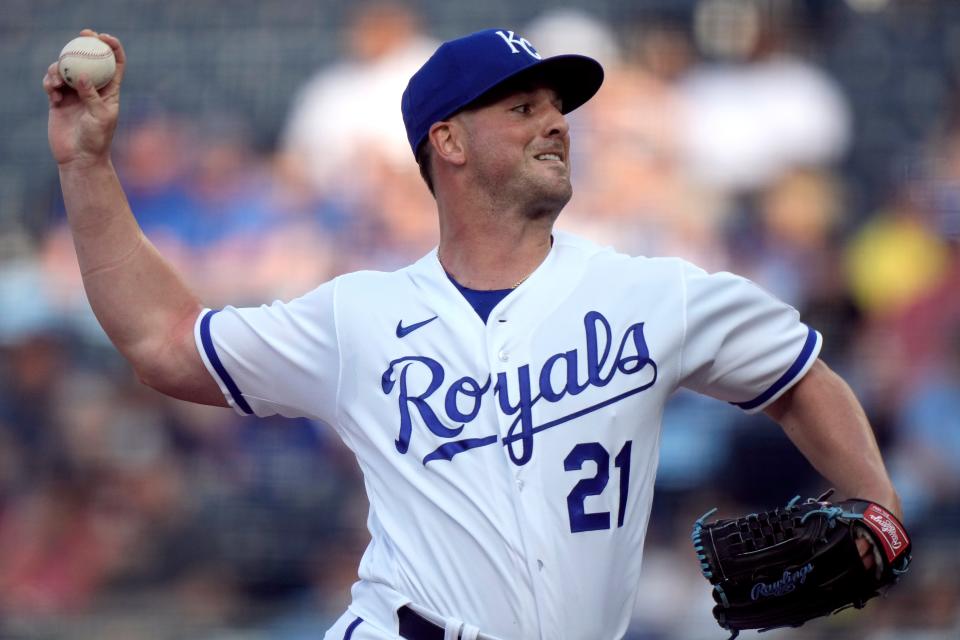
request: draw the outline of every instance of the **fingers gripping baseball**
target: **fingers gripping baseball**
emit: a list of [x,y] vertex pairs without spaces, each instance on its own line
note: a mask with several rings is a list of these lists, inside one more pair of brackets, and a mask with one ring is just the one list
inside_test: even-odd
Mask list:
[[125,68],[125,53],[119,40],[112,36],[85,29],[79,35],[93,37],[109,45],[115,58],[116,70],[109,82],[97,90],[91,82],[88,74],[81,72],[74,83],[76,88],[69,87],[60,72],[57,61],[50,65],[43,80],[43,86],[49,100],[48,137],[54,159],[62,166],[77,162],[98,162],[109,158],[110,148],[119,113],[119,92]]

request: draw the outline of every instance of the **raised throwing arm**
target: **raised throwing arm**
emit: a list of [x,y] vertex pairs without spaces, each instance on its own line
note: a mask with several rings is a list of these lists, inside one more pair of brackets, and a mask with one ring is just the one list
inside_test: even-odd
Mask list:
[[66,85],[53,62],[42,81],[49,100],[48,138],[53,157],[57,161],[66,210],[87,297],[100,324],[122,355],[128,359],[143,382],[171,396],[206,404],[227,406],[223,396],[201,360],[193,338],[193,326],[202,307],[196,296],[144,235],[130,209],[111,161],[111,145],[119,114],[120,92],[126,61],[124,50],[118,38],[84,29],[81,35],[98,37],[112,47],[118,66],[113,80],[99,91],[82,79],[76,91]]

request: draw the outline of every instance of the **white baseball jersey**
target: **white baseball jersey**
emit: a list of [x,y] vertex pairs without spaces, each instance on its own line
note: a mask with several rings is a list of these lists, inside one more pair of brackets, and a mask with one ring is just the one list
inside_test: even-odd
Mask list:
[[244,414],[306,416],[330,423],[359,460],[370,502],[368,525],[372,539],[362,559],[350,609],[350,634],[366,625],[396,633],[396,609],[406,603],[478,626],[485,635],[507,639],[590,639],[621,637],[626,631],[634,605],[653,490],[662,412],[669,395],[681,385],[752,411],[760,410],[801,378],[819,354],[820,335],[799,322],[798,313],[743,278],[727,273],[709,274],[682,260],[630,257],[559,232],[547,258],[533,274],[494,308],[486,325],[446,275],[434,251],[411,266],[392,273],[360,272],[338,277],[295,301],[257,308],[204,311],[196,326],[197,344],[230,404]]

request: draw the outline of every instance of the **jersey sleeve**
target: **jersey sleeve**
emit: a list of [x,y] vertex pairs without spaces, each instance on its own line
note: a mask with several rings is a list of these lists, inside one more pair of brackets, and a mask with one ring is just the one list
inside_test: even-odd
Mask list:
[[684,264],[683,287],[685,293],[684,338],[681,359],[681,385],[733,404],[750,413],[758,412],[775,400],[802,378],[815,361],[820,351],[822,339],[819,333],[800,322],[797,310],[774,297],[748,279],[727,272],[711,274],[689,264]]
[[334,299],[337,281],[331,281],[300,298],[287,303],[280,302],[253,308],[226,307],[220,310],[203,310],[195,326],[195,339],[203,361],[231,406],[241,414],[274,415],[315,418],[334,425],[341,361],[337,335]]

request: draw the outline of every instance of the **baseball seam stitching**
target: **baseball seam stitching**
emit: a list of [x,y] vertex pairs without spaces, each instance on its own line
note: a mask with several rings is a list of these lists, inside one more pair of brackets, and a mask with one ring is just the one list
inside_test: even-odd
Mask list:
[[112,55],[112,50],[106,52],[96,53],[85,51],[73,51],[62,53],[58,60],[61,61],[65,58],[70,57],[78,57],[92,59],[97,59],[106,58]]

